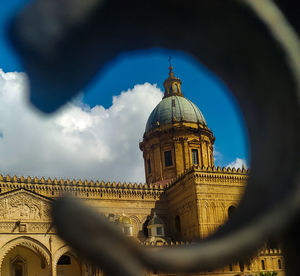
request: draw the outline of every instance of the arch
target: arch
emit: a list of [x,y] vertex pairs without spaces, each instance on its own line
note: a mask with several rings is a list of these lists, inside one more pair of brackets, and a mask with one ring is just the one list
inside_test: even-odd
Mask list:
[[[65,245],[61,247],[54,253],[53,258],[53,271],[57,272],[57,265],[58,261],[62,255],[63,256],[64,254],[68,254],[74,257],[77,261],[79,265],[81,271],[82,269],[82,264],[78,257],[78,255],[74,252],[70,246],[66,245]],[[79,272],[82,274],[82,271]]]
[[232,205],[228,207],[228,212],[227,210],[228,214],[228,219],[231,219],[234,214],[236,210],[236,206]]
[[[0,267],[2,267],[2,263],[7,254],[13,249],[17,247],[18,246],[22,246],[31,250],[39,256],[41,256],[46,262],[49,267],[51,266],[50,261],[50,256],[51,254],[47,247],[37,240],[34,239],[26,236],[22,236],[9,241],[5,245],[4,244],[0,250]],[[43,261],[43,259],[40,260]]]
[[131,219],[133,226],[133,233],[136,237],[137,236],[142,227],[140,219],[136,216],[135,215],[131,215],[129,218]]
[[[56,264],[61,256],[65,254],[65,253],[72,252],[72,251],[71,247],[67,245],[63,245],[63,246],[56,250],[54,254],[53,255],[53,262]],[[77,257],[76,253],[70,253],[72,254],[76,257]]]
[[129,218],[133,221],[138,225],[142,224],[141,223],[140,219],[136,216],[135,215],[131,215]]

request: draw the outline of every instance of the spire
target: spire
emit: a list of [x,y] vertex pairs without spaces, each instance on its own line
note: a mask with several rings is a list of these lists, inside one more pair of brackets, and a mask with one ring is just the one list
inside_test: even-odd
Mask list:
[[171,61],[172,57],[170,55],[169,57],[169,78],[174,78],[173,65],[172,67]]
[[165,89],[164,98],[171,96],[177,95],[178,96],[183,96],[182,92],[181,91],[181,80],[178,78],[174,76],[173,67],[171,63],[171,55],[169,58],[169,77],[165,80],[163,84]]

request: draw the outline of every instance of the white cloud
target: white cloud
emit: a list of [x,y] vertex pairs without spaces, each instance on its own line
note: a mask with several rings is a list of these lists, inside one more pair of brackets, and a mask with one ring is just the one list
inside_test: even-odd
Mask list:
[[222,153],[217,150],[215,146],[214,145],[213,152],[214,162],[220,163],[222,161],[223,157]]
[[144,181],[144,168],[142,154],[138,147],[139,141],[142,137],[147,119],[150,113],[162,97],[162,93],[156,86],[148,83],[137,85],[132,89],[123,92],[118,96],[113,97],[113,105],[107,109],[102,106],[89,107],[77,99],[52,116],[45,116],[33,110],[26,102],[26,92],[27,82],[25,73],[4,73],[0,68],[0,169],[0,173],[15,175],[47,176],[102,179],[112,181]]
[[248,167],[247,160],[240,158],[237,157],[234,161],[227,165],[226,167],[237,168],[241,168],[241,170],[243,166],[247,169]]

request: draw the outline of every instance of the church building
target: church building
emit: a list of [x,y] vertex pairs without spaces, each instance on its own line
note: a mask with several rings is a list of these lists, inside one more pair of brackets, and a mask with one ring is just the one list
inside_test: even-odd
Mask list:
[[[204,117],[198,107],[184,96],[181,87],[181,80],[174,75],[172,66],[170,66],[168,78],[164,82],[164,97],[151,113],[146,124],[144,135],[139,147],[143,154],[146,180],[145,184],[63,179],[57,179],[30,177],[4,176],[0,174],[0,276],[100,276],[104,275],[100,268],[96,268],[80,258],[57,234],[51,222],[51,202],[67,191],[76,197],[84,199],[87,204],[106,216],[109,221],[116,224],[127,236],[137,240],[146,247],[170,247],[205,238],[218,229],[234,212],[243,193],[247,180],[248,171],[244,168],[222,168],[214,166],[213,148],[215,137],[207,125]],[[258,273],[277,272],[278,276],[284,275],[284,265],[281,249],[265,247],[247,263],[233,263],[221,269],[189,275],[231,276],[238,275],[261,275]],[[154,271],[145,271],[145,275],[175,275]]]

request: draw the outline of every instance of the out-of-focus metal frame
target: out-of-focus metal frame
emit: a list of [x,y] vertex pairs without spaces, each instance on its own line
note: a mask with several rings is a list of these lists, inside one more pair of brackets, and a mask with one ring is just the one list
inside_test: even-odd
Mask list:
[[300,144],[299,131],[300,44],[294,22],[289,23],[289,9],[284,13],[270,0],[221,1],[217,0],[203,1],[155,0],[149,1],[125,0],[36,0],[26,6],[16,17],[10,27],[9,34],[23,61],[30,80],[30,102],[45,113],[54,111],[66,102],[78,91],[108,62],[122,52],[157,47],[179,50],[189,53],[221,78],[230,89],[240,104],[246,121],[251,147],[251,172],[246,190],[234,217],[211,237],[196,244],[183,247],[152,249],[144,248],[126,239],[103,218],[74,199],[67,197],[57,201],[53,208],[53,217],[58,233],[73,247],[92,262],[100,266],[110,275],[141,275],[144,268],[177,273],[208,270],[251,256],[267,238],[274,237],[280,239],[285,258],[288,275],[297,275],[300,243],[298,234],[300,202],[299,151]]

